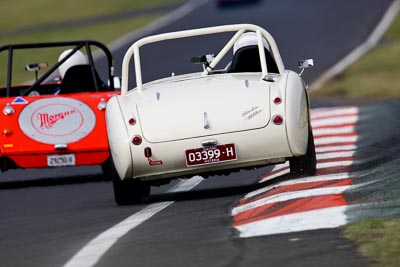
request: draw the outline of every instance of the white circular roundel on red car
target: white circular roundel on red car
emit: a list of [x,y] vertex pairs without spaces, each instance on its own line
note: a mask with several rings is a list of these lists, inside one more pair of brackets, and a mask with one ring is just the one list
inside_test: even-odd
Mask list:
[[59,144],[75,142],[87,136],[93,129],[96,123],[96,118],[94,113],[89,106],[79,100],[61,97],[57,97],[53,98],[46,98],[35,101],[25,107],[19,115],[19,124],[22,131],[28,136],[36,141],[48,144]]

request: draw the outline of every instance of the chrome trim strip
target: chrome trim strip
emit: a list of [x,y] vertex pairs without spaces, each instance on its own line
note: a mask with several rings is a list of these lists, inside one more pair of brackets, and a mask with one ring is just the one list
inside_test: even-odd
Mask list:
[[217,144],[217,140],[213,139],[206,139],[208,140],[204,140],[201,142],[203,147],[205,147],[216,146]]

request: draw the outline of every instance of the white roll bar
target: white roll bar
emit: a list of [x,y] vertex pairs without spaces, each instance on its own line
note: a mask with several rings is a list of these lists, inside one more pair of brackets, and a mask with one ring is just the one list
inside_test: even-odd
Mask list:
[[262,41],[262,37],[264,37],[270,45],[271,51],[278,67],[279,74],[282,74],[285,70],[284,65],[274,38],[264,29],[258,26],[251,24],[235,24],[233,25],[228,25],[204,28],[166,33],[151,36],[143,38],[134,43],[127,51],[124,57],[122,67],[122,80],[121,95],[125,95],[128,91],[129,64],[132,56],[134,56],[135,72],[138,93],[142,94],[142,75],[141,70],[139,48],[143,45],[161,41],[182,38],[226,32],[237,32],[231,39],[222,49],[211,63],[209,67],[203,71],[202,75],[208,75],[209,73],[219,62],[232,47],[238,38],[246,31],[251,31],[256,32],[258,39],[258,45],[261,63],[262,73],[262,79],[268,75],[264,49]]

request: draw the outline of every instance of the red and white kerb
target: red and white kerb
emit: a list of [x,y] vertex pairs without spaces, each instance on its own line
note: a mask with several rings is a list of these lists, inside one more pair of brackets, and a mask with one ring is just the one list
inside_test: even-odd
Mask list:
[[[233,221],[233,226],[240,231],[240,237],[247,237],[301,231],[324,228],[332,228],[347,224],[347,218],[345,214],[348,204],[342,193],[352,187],[352,177],[351,173],[352,165],[357,164],[354,157],[358,135],[354,128],[358,120],[358,107],[342,107],[340,108],[332,108],[316,109],[311,111],[312,124],[317,156],[317,172],[315,176],[282,181],[262,188],[246,195],[232,211]],[[268,173],[260,179],[260,183],[287,175],[290,171],[287,163],[277,165]]]

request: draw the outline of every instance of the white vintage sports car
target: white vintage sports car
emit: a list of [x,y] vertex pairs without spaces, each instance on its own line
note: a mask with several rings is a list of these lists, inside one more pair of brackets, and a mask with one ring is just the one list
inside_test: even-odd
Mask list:
[[[245,168],[251,168],[289,161],[291,174],[298,175],[313,175],[316,168],[314,144],[309,118],[309,101],[306,86],[300,74],[285,69],[276,44],[272,36],[263,28],[250,24],[238,24],[173,32],[146,37],[134,43],[126,53],[123,61],[121,95],[112,97],[108,103],[106,114],[106,121],[110,148],[113,161],[113,184],[116,203],[120,205],[134,203],[149,194],[151,185],[159,185],[174,179],[202,175],[225,174]],[[139,48],[145,45],[168,40],[228,32],[233,32],[232,36],[216,56],[210,54],[191,58],[191,63],[202,63],[204,69],[200,72],[183,75],[176,75],[143,84]],[[134,61],[136,78],[136,88],[128,91],[129,66],[132,56]],[[224,56],[230,57],[230,63],[221,69],[215,69]],[[300,68],[304,69],[313,65],[312,60],[300,61]]]

